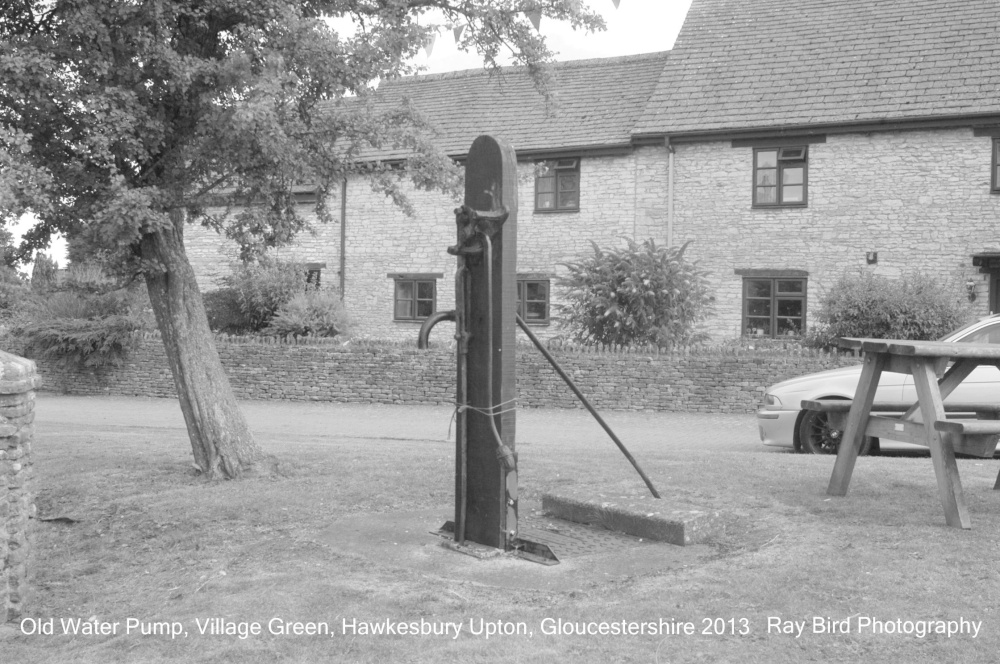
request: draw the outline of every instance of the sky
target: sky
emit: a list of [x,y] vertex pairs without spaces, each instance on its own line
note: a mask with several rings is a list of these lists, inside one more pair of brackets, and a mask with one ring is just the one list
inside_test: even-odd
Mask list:
[[[581,31],[575,31],[566,23],[543,17],[538,28],[558,60],[571,60],[639,54],[669,50],[677,36],[692,0],[620,0],[617,9],[613,0],[587,0],[584,4],[602,15],[607,26],[605,31],[591,34]],[[482,67],[482,62],[476,54],[457,50],[452,33],[445,29],[434,43],[429,57],[424,50],[416,63],[427,67],[426,73],[437,73]]]
[[[620,0],[617,9],[613,0],[585,0],[585,4],[603,16],[607,27],[605,31],[591,34],[581,31],[575,31],[566,23],[543,17],[539,25],[539,30],[546,40],[558,61],[640,54],[669,50],[677,36],[692,0]],[[443,28],[427,54],[426,48],[417,58],[416,64],[426,67],[424,73],[437,73],[482,67],[482,60],[474,53],[464,53],[458,50],[450,30]],[[66,248],[64,239],[56,238],[47,253],[63,268],[66,263]],[[31,225],[31,218],[25,218],[12,229],[17,238]]]

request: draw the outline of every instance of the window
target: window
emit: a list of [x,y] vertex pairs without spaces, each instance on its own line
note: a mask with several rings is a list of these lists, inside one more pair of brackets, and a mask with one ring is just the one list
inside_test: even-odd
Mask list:
[[1000,193],[1000,138],[993,138],[993,145],[991,167],[992,178],[991,189],[992,193]]
[[424,319],[436,312],[436,279],[441,275],[390,275],[394,280],[394,320],[403,321],[413,320],[418,321]]
[[321,285],[321,276],[322,270],[326,267],[326,263],[306,263],[306,281],[308,286],[312,288],[319,289]]
[[296,205],[314,205],[317,201],[317,194],[315,188],[293,187],[292,197]]
[[579,193],[580,172],[578,159],[561,159],[536,162],[535,200],[535,211],[579,211]]
[[517,284],[517,315],[529,325],[533,324],[540,325],[549,323],[549,279],[519,278]]
[[798,278],[775,277],[759,278],[744,278],[743,328],[746,336],[778,337],[783,336],[801,336],[805,329],[806,293],[806,279]]
[[807,146],[802,146],[790,147],[754,148],[754,178],[753,205],[761,207],[778,206],[804,206],[807,200]]

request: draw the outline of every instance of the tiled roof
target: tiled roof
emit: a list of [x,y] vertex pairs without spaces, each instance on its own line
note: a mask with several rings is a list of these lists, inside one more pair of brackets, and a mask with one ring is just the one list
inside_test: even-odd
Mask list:
[[556,63],[553,68],[553,105],[548,108],[524,67],[507,67],[492,75],[482,69],[402,78],[383,82],[375,93],[379,104],[399,102],[405,96],[436,128],[436,143],[451,156],[465,155],[477,135],[488,134],[507,140],[519,152],[626,146],[630,144],[632,128],[645,106],[666,61],[667,52],[651,54]]
[[636,134],[703,132],[814,124],[894,121],[1000,113],[1000,0],[694,0],[657,88],[636,128]]

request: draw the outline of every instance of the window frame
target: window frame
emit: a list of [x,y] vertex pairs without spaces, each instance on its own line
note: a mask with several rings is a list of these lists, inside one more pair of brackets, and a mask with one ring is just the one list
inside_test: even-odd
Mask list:
[[1000,137],[993,137],[992,142],[991,175],[991,194],[1000,194]]
[[[549,325],[551,321],[551,278],[548,276],[526,275],[518,275],[517,280],[516,307],[516,313],[529,325],[536,325],[540,326]],[[544,300],[530,300],[526,303],[522,294],[522,292],[526,293],[527,287],[531,283],[543,283],[545,287],[545,296]],[[544,301],[545,313],[543,318],[528,318],[526,308],[527,303],[538,303]]]
[[[581,159],[577,157],[563,157],[563,158],[539,160],[535,162],[534,211],[538,213],[561,213],[576,212],[580,211],[581,185]],[[565,191],[576,191],[575,206],[560,205],[561,184],[566,173],[575,176],[575,189]],[[545,195],[553,195],[555,205],[552,207],[539,207],[539,199]],[[540,191],[539,186],[542,181],[552,179],[552,189],[545,191]],[[541,169],[551,169],[552,175],[547,172],[543,173]]]
[[321,288],[322,272],[326,267],[326,263],[305,263],[306,273],[306,281],[307,287],[313,288],[317,290]]
[[[809,146],[806,142],[801,144],[776,146],[755,146],[752,150],[752,207],[760,208],[808,207],[808,164]],[[773,186],[775,190],[775,202],[760,202],[759,197],[759,189],[763,186],[758,183],[758,170],[772,170],[771,168],[761,169],[758,164],[758,155],[763,152],[775,152],[775,182]],[[801,186],[802,190],[802,200],[784,201],[784,187]],[[785,171],[797,168],[802,168],[802,183],[784,183]],[[801,150],[801,156],[796,158],[794,154],[796,150]]]
[[[807,332],[808,277],[800,275],[774,274],[746,274],[742,276],[741,336],[749,338],[767,338],[771,339],[788,338],[802,338]],[[751,302],[765,300],[765,297],[751,297],[749,293],[750,283],[768,281],[770,293],[766,299],[769,303],[769,317],[770,334],[750,334],[751,325],[750,318],[764,318],[760,315],[751,315],[750,308]],[[801,301],[801,316],[780,316],[779,301]],[[779,323],[781,319],[801,320],[798,334],[779,334]],[[797,292],[779,292],[778,283],[786,282],[801,281],[801,290]]]
[[[437,282],[444,274],[434,273],[427,274],[417,273],[415,274],[391,274],[387,276],[393,280],[393,301],[392,313],[394,322],[422,322],[437,312]],[[400,285],[405,283],[413,285],[413,299],[405,299],[410,303],[408,316],[399,316],[400,290]],[[420,297],[420,284],[431,284],[432,293],[430,297]],[[431,311],[425,315],[420,314],[419,302],[431,302]]]

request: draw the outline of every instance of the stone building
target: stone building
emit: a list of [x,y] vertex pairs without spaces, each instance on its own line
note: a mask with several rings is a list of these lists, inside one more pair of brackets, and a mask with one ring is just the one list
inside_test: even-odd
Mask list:
[[717,306],[713,330],[720,335],[797,333],[808,325],[818,299],[846,272],[868,270],[891,277],[918,271],[949,283],[961,297],[975,292],[978,312],[1000,311],[997,222],[1000,218],[1000,39],[1000,4],[989,0],[838,0],[694,0],[656,89],[632,134],[635,141],[662,139],[673,155],[673,240],[693,240],[691,255],[713,269]]
[[[667,53],[561,63],[555,67],[554,98],[548,106],[523,68],[504,69],[502,77],[478,70],[406,78],[382,83],[377,94],[386,105],[406,97],[437,127],[437,141],[451,158],[462,160],[476,137],[487,133],[514,145],[519,163],[518,262],[519,291],[525,296],[521,315],[544,337],[561,332],[552,322],[551,291],[558,264],[589,251],[591,240],[605,246],[619,242],[621,237],[662,237],[664,225],[663,190],[667,157],[662,148],[647,148],[632,141],[631,132],[662,72]],[[407,218],[387,196],[373,191],[367,179],[349,179],[334,202],[336,223],[315,224],[315,235],[303,234],[294,246],[279,249],[278,256],[305,262],[318,271],[323,284],[342,286],[345,304],[360,336],[415,340],[422,320],[430,311],[454,309],[454,260],[445,250],[456,241],[454,208],[461,202],[442,194],[407,188],[416,215]],[[185,244],[203,291],[213,288],[235,258],[235,249],[219,241],[219,235],[196,226],[186,229]],[[398,156],[387,152],[378,156],[386,160]]]
[[[675,244],[692,242],[687,255],[711,271],[717,301],[708,331],[715,337],[800,335],[809,325],[820,298],[846,272],[869,271],[893,277],[917,271],[943,280],[981,312],[1000,311],[1000,239],[992,234],[1000,207],[1000,5],[993,0],[841,0],[694,0],[673,51],[648,55],[561,63],[556,67],[555,106],[547,108],[524,73],[513,68],[494,78],[479,70],[385,82],[378,91],[386,99],[407,97],[432,121],[448,154],[460,160],[477,134],[488,133],[513,143],[520,161],[519,271],[522,313],[545,336],[555,335],[552,283],[561,263],[587,251],[591,241],[608,247],[626,236]],[[443,249],[454,242],[453,200],[424,192],[412,192],[418,215],[409,219],[360,180],[345,183],[338,220],[281,252],[313,264],[325,281],[343,283],[345,302],[362,335],[412,339],[423,313],[453,308],[453,261]],[[228,263],[218,237],[192,229],[186,246],[205,289]]]

